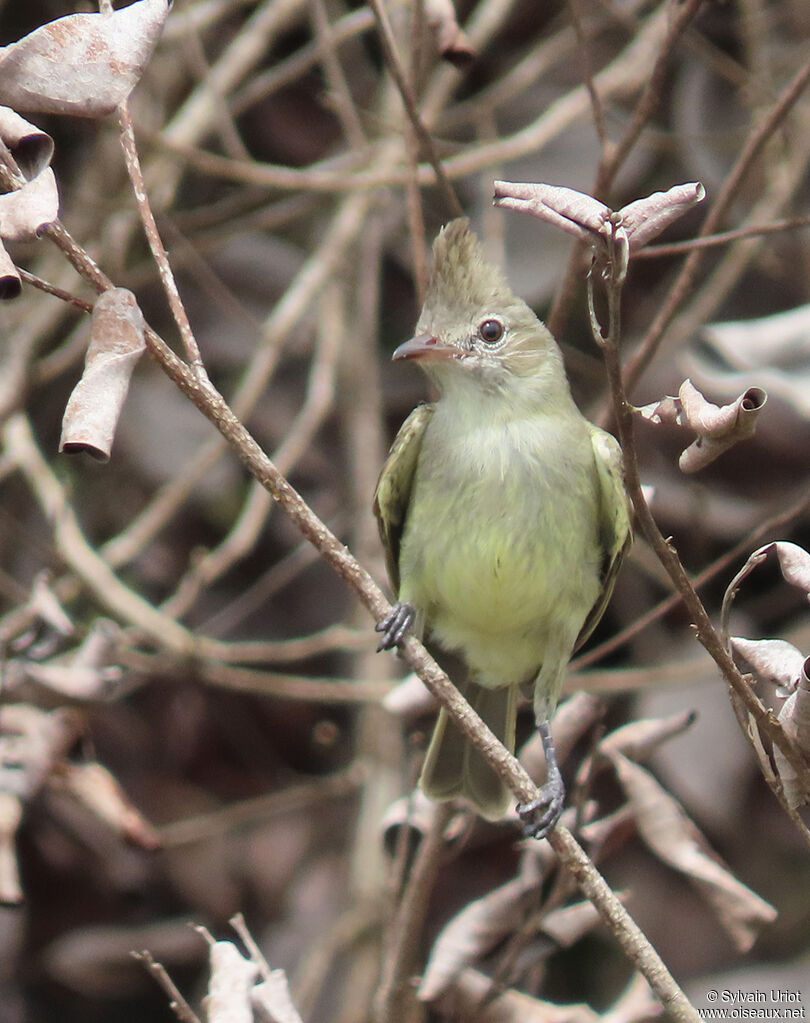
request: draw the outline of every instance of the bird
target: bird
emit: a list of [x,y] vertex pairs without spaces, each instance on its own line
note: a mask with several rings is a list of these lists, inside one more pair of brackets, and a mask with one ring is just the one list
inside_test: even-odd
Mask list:
[[[616,438],[586,420],[573,400],[558,344],[527,303],[515,294],[464,217],[448,223],[434,240],[432,266],[414,336],[395,349],[392,360],[414,362],[425,373],[438,397],[415,408],[401,426],[382,468],[373,503],[396,604],[375,627],[382,635],[378,649],[395,649],[409,633],[432,642],[461,665],[453,682],[504,745],[513,753],[520,691],[532,692],[535,719],[546,757],[547,776],[536,800],[516,806],[526,833],[542,839],[557,825],[566,792],[557,762],[550,724],[572,653],[588,637],[603,614],[631,536],[630,507],[623,481],[621,451]],[[462,797],[488,821],[504,818],[512,799],[510,790],[481,753],[441,708],[421,771],[420,784],[426,795],[439,802]]]

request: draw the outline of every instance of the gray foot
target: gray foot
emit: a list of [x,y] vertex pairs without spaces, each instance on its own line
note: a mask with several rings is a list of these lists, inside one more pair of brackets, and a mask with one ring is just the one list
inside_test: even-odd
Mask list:
[[399,645],[406,636],[415,619],[415,610],[408,602],[398,602],[384,618],[376,624],[375,631],[383,634],[376,651],[389,650]]
[[565,794],[565,787],[557,763],[553,740],[548,722],[544,721],[537,725],[543,743],[547,767],[547,780],[540,790],[539,796],[529,803],[519,804],[516,809],[523,822],[523,833],[525,837],[544,838],[557,824],[562,812]]

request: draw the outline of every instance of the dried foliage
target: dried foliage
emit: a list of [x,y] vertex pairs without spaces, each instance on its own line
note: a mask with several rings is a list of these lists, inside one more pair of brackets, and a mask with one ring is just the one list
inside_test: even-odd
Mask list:
[[[810,579],[810,297],[806,235],[810,149],[806,5],[774,0],[530,4],[308,0],[149,0],[91,11],[36,0],[0,9],[0,277],[0,447],[0,638],[4,653],[0,713],[0,1015],[4,1023],[106,1019],[212,1021],[584,1021],[696,1020],[728,967],[810,999],[806,975],[810,910],[810,685],[807,668]],[[622,437],[639,534],[599,632],[575,663],[554,728],[571,804],[551,842],[521,844],[518,817],[487,825],[462,806],[437,807],[412,789],[436,696],[481,744],[488,738],[427,653],[410,639],[401,655],[433,693],[375,650],[373,623],[387,608],[370,496],[391,435],[422,394],[416,376],[388,365],[388,355],[412,330],[434,231],[459,210],[470,216],[514,285],[559,335],[578,402]],[[543,778],[543,758],[526,709],[520,762],[492,753],[522,801]]]

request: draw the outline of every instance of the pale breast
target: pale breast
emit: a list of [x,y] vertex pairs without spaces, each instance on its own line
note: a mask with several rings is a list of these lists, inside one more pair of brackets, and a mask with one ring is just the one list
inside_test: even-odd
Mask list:
[[538,650],[528,656],[540,664],[548,631],[578,615],[582,622],[598,596],[600,561],[596,531],[596,493],[590,442],[537,418],[527,422],[475,428],[462,434],[438,430],[425,437],[401,549],[402,598],[411,601],[424,615],[431,630],[447,646],[469,649],[484,646],[490,655],[503,658],[513,646]]

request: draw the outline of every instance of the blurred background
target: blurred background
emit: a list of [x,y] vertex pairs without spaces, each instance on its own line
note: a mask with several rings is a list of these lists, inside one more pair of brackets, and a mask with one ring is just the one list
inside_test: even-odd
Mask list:
[[[15,427],[0,447],[0,633],[5,653],[3,769],[25,773],[23,818],[13,842],[22,896],[0,907],[0,1022],[172,1020],[167,996],[130,952],[147,948],[195,1006],[205,992],[207,945],[190,921],[231,939],[230,918],[240,911],[272,967],[286,969],[298,1009],[309,1022],[368,1020],[390,950],[397,895],[416,854],[421,826],[397,800],[412,790],[431,717],[418,701],[393,714],[380,703],[404,672],[395,657],[376,654],[372,620],[149,356],[136,370],[108,464],[57,454],[63,410],[81,371],[89,330],[86,314],[29,286],[0,309],[0,418]],[[130,101],[149,194],[209,376],[307,502],[383,585],[385,572],[370,505],[378,471],[397,426],[427,391],[416,371],[388,361],[419,313],[415,281],[434,233],[452,216],[388,73],[371,8],[337,0],[176,0],[155,53]],[[492,180],[541,181],[594,192],[614,208],[680,182],[701,180],[708,196],[659,241],[693,238],[740,156],[807,59],[810,11],[802,0],[654,3],[635,0],[458,3],[467,52],[446,60],[421,4],[386,3],[402,66],[461,205],[518,292],[556,329],[578,402],[596,422],[611,423],[601,358],[590,336],[585,295],[587,260],[566,235],[536,220],[491,208]],[[637,621],[671,594],[671,586],[643,540],[637,540],[599,630],[573,667],[568,688],[598,697],[572,736],[565,771],[571,791],[595,800],[595,816],[620,815],[600,848],[600,867],[700,1009],[710,988],[810,991],[810,861],[806,842],[770,793],[718,675],[677,603],[640,628]],[[674,393],[687,376],[718,406],[759,385],[770,394],[755,436],[692,477],[678,471],[678,454],[694,439],[683,430],[638,421],[639,460],[657,518],[717,616],[728,583],[751,551],[775,538],[810,544],[810,248],[807,231],[810,98],[801,94],[734,188],[720,230],[780,226],[706,250],[653,358],[640,368],[629,396],[640,406]],[[135,292],[148,322],[178,351],[177,334],[139,223],[115,121],[28,115],[53,138],[63,224],[113,280]],[[608,770],[576,786],[600,735],[631,721],[693,710],[697,721],[654,754],[651,769],[737,880],[759,896],[742,939],[713,900],[639,838],[625,792]],[[566,897],[540,853],[542,872],[520,941],[502,934],[473,965],[532,996],[607,1012],[633,976],[611,935],[593,920],[566,940],[530,924]],[[467,904],[509,880],[525,857],[514,822],[483,828],[461,812],[451,819],[422,924],[412,933],[411,974],[420,974],[436,934]],[[731,614],[734,635],[785,638],[809,652],[806,597],[768,564],[746,581]],[[46,500],[49,485],[67,501],[89,546],[130,590],[209,643],[191,658],[113,609],[89,555],[56,526]],[[623,299],[625,361],[638,353],[686,258],[676,253],[633,260]],[[52,244],[10,245],[16,263],[88,302],[94,296]],[[0,1],[0,44],[76,9],[58,0]],[[616,166],[610,153],[638,121],[640,129]],[[435,1005],[422,1018],[479,1018]],[[762,699],[779,711],[780,693],[761,686]]]

